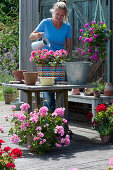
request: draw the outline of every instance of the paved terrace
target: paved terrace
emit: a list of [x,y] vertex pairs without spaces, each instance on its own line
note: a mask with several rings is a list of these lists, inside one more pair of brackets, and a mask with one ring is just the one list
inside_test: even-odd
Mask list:
[[54,149],[47,153],[42,156],[37,155],[35,152],[29,152],[26,145],[20,146],[17,144],[13,144],[10,140],[10,136],[8,136],[8,131],[10,127],[10,124],[6,123],[5,118],[4,120],[4,115],[12,113],[12,112],[9,105],[4,104],[4,102],[0,102],[0,126],[4,126],[5,133],[1,134],[0,132],[0,138],[1,138],[6,142],[4,146],[9,146],[13,148],[17,147],[21,149],[22,149],[23,155],[23,156],[15,161],[16,163],[17,170],[70,170],[70,168],[77,168],[80,170],[107,170],[107,169],[109,165],[109,158],[113,157],[113,142],[112,142],[107,145],[103,145],[100,143],[100,139],[98,133],[90,128],[88,124],[88,123],[74,121],[70,121],[69,126],[73,133],[73,134],[70,146],[67,147]]

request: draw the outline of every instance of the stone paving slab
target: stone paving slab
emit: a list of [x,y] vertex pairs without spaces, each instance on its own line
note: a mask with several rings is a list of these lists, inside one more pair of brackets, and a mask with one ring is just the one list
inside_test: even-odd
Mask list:
[[4,104],[4,102],[0,102],[0,126],[4,126],[5,133],[1,134],[0,132],[0,138],[1,138],[6,142],[4,146],[10,146],[13,148],[17,147],[21,149],[22,149],[23,155],[23,156],[15,161],[16,163],[17,170],[70,170],[70,168],[77,168],[80,170],[107,170],[107,169],[109,165],[109,158],[113,157],[113,143],[109,143],[108,145],[103,145],[100,143],[100,139],[98,133],[90,128],[86,123],[73,121],[69,123],[69,126],[73,133],[71,143],[69,147],[57,148],[53,149],[49,152],[43,155],[44,156],[40,156],[35,152],[31,152],[27,149],[27,145],[24,145],[20,146],[17,144],[13,144],[10,140],[10,136],[8,135],[8,131],[10,127],[10,124],[5,121],[4,116],[4,115],[12,113],[12,112],[9,105]]

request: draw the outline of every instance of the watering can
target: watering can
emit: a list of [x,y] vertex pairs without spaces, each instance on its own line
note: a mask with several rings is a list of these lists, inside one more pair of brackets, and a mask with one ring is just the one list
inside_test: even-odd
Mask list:
[[41,50],[45,45],[50,46],[50,45],[47,38],[46,37],[45,33],[42,38],[42,40],[39,40],[39,39],[34,42],[32,42],[31,46],[34,51],[39,50]]

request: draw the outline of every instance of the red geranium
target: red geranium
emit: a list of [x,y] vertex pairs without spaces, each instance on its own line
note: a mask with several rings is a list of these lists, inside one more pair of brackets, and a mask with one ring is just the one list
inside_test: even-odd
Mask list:
[[98,105],[98,107],[96,109],[96,113],[103,111],[106,111],[107,109],[107,107],[103,104],[102,104]]
[[2,150],[6,152],[7,152],[11,150],[11,147],[7,146],[9,147],[6,147]]
[[93,117],[93,116],[92,112],[90,112],[86,114],[86,119],[89,120]]
[[18,158],[22,156],[22,152],[21,149],[15,148],[16,149],[12,149],[12,150],[9,156],[10,156],[14,159]]
[[99,123],[95,121],[94,120],[91,124],[93,127],[93,125],[97,125]]
[[15,166],[15,164],[13,163],[9,163],[5,166],[8,168],[11,168],[9,167],[14,168]]
[[0,141],[0,145],[3,143],[5,143],[1,138]]
[[2,149],[0,149],[0,155],[2,155],[4,153]]

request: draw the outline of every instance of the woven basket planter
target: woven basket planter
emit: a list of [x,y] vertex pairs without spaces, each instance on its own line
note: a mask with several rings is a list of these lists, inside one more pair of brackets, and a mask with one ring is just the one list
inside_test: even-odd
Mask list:
[[65,66],[55,66],[57,67],[49,66],[41,66],[39,65],[37,66],[38,70],[38,77],[56,77],[55,81],[58,82],[65,82],[66,78],[64,77],[66,77],[65,70]]
[[13,94],[4,94],[5,105],[6,104],[10,104],[12,102]]

